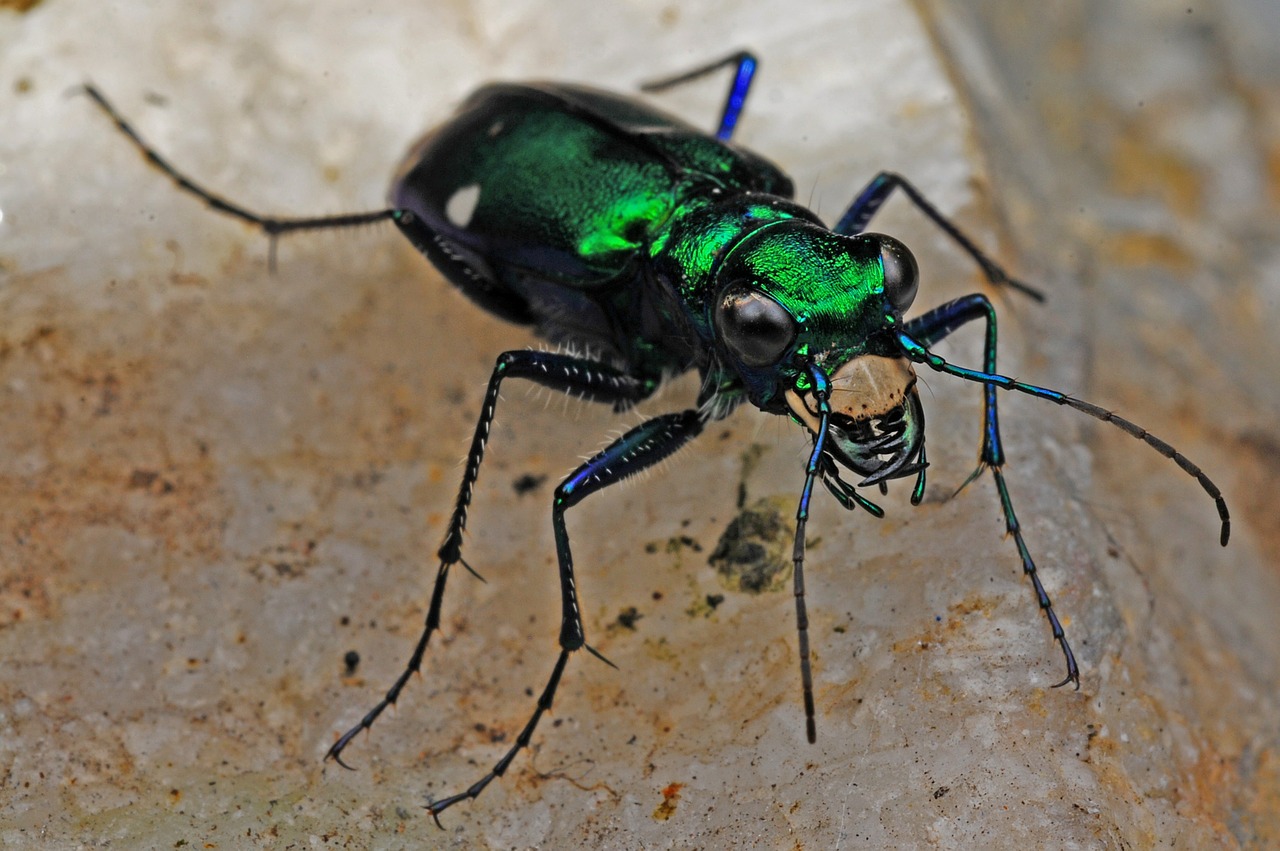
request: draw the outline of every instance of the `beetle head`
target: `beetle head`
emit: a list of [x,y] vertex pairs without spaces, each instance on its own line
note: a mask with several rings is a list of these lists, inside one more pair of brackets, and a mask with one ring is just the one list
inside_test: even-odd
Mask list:
[[842,465],[864,477],[863,485],[910,473],[923,442],[924,420],[912,366],[898,347],[893,333],[917,292],[918,270],[910,251],[894,238],[874,234],[838,235],[812,223],[792,220],[760,228],[733,249],[720,271],[721,285],[712,318],[722,350],[739,374],[754,404],[769,412],[789,414],[816,435],[822,418],[809,378],[816,367],[829,378],[827,452]]

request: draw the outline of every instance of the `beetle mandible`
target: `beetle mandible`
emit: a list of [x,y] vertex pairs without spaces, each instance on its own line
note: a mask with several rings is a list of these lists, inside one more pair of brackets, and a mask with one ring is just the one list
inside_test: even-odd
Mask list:
[[[696,406],[643,421],[580,466],[556,487],[551,511],[563,606],[557,660],[526,724],[502,758],[470,788],[427,805],[433,817],[462,800],[473,799],[506,770],[550,709],[571,653],[582,648],[604,660],[586,641],[566,521],[567,511],[588,496],[662,460],[745,402],[800,423],[812,440],[797,506],[793,582],[807,739],[817,740],[804,589],[805,531],[814,485],[819,482],[845,507],[883,516],[883,509],[856,490],[913,476],[912,504],[923,499],[926,466],[924,418],[914,370],[915,365],[982,385],[984,405],[979,464],[967,482],[991,470],[1007,528],[1067,666],[1061,684],[1079,684],[1079,668],[1022,534],[1003,472],[1005,458],[997,417],[997,390],[1011,390],[1062,405],[1115,425],[1176,463],[1215,501],[1225,546],[1231,525],[1224,497],[1202,469],[1140,426],[1088,402],[998,373],[995,307],[980,293],[961,297],[907,320],[920,281],[916,261],[901,241],[864,230],[883,203],[898,190],[979,265],[988,281],[1041,299],[1040,293],[1007,275],[902,176],[882,171],[859,193],[832,229],[793,199],[793,182],[774,164],[730,142],[758,64],[746,51],[642,87],[655,92],[730,67],[735,74],[714,136],[633,98],[561,83],[489,84],[467,98],[452,118],[412,147],[393,183],[386,210],[318,218],[263,217],[202,188],[150,148],[95,87],[83,89],[157,169],[212,208],[262,229],[271,239],[270,263],[274,268],[276,239],[287,232],[339,228],[389,220],[464,294],[491,314],[532,328],[565,351],[510,350],[499,355],[489,381],[444,539],[425,625],[405,669],[378,703],[330,748],[326,757],[339,761],[346,746],[397,700],[440,626],[446,580],[455,564],[476,573],[462,557],[463,533],[503,380],[518,378],[625,410],[651,395],[666,378],[695,369],[702,379]],[[981,369],[953,365],[931,351],[931,346],[974,320],[986,329]]]

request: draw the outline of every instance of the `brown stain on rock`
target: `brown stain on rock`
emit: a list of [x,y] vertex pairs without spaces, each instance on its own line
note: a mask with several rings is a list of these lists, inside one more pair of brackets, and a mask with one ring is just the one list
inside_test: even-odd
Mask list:
[[22,459],[0,477],[0,508],[9,519],[5,573],[0,578],[0,627],[25,619],[53,617],[60,593],[54,586],[65,580],[71,552],[88,529],[111,529],[157,545],[169,553],[216,555],[226,511],[216,496],[215,473],[206,448],[195,441],[176,438],[165,429],[166,413],[157,409],[156,368],[151,362],[87,347],[78,332],[52,323],[41,323],[0,341],[0,352],[9,386],[19,388],[10,404],[23,427],[6,435],[9,457]]
[[[1109,152],[1111,184],[1115,191],[1124,196],[1155,196],[1181,216],[1194,217],[1202,211],[1205,194],[1204,175],[1188,160],[1174,151],[1158,146],[1152,142],[1152,134],[1146,122],[1131,122],[1123,126],[1122,134],[1114,140]],[[1155,122],[1154,115],[1147,120]]]
[[679,783],[671,783],[662,790],[663,801],[656,807],[653,813],[653,819],[661,821],[667,821],[675,814],[681,791],[685,784]]

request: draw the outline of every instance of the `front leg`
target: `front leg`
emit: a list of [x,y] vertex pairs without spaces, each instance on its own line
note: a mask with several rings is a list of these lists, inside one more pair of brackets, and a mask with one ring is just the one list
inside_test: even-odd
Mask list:
[[[1143,427],[1111,411],[1051,388],[1030,384],[996,372],[996,321],[994,309],[984,295],[976,294],[957,299],[905,324],[896,334],[898,346],[907,358],[934,371],[984,385],[984,432],[980,464],[970,481],[986,467],[990,467],[994,475],[1009,534],[1015,539],[1025,572],[1031,577],[1037,598],[1067,659],[1067,675],[1059,686],[1073,681],[1079,688],[1079,671],[1058,619],[1036,573],[1035,566],[1023,539],[1002,471],[1004,456],[996,413],[996,389],[1013,391],[1068,407],[1114,426],[1149,446],[1194,478],[1214,503],[1221,523],[1220,544],[1226,546],[1230,533],[1230,515],[1223,493],[1203,470],[1178,450]],[[952,364],[928,349],[930,344],[944,338],[962,325],[975,319],[986,319],[986,333],[983,370],[976,370]]]
[[[996,383],[984,382],[983,434],[979,465],[963,484],[968,484],[985,469],[990,469],[995,480],[1006,524],[1007,534],[1013,537],[1025,572],[1032,582],[1037,603],[1048,619],[1054,639],[1059,643],[1067,664],[1066,677],[1054,687],[1072,683],[1079,689],[1079,669],[1063,628],[1039,577],[1036,566],[1024,539],[1003,474],[1005,458],[998,422]],[[949,302],[907,323],[905,332],[923,352],[933,343],[946,337],[968,322],[979,319],[985,321],[983,372],[972,375],[996,374],[997,322],[993,304],[982,294],[973,294]],[[919,360],[915,353],[909,350],[907,355]],[[933,362],[926,359],[927,365],[937,368]]]

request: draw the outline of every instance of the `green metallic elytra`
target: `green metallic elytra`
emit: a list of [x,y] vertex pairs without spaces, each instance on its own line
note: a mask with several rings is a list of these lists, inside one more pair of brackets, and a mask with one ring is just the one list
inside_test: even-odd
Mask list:
[[[410,151],[391,192],[392,204],[415,214],[420,224],[402,225],[412,237],[416,227],[430,233],[415,241],[474,301],[510,319],[534,325],[542,336],[618,360],[654,387],[666,376],[696,368],[704,375],[707,401],[723,413],[745,399],[775,414],[787,411],[783,397],[804,370],[783,352],[763,370],[743,370],[712,321],[715,300],[730,282],[745,280],[782,305],[798,326],[794,349],[832,367],[864,353],[897,354],[892,338],[880,334],[889,305],[885,299],[880,238],[833,234],[812,212],[791,202],[792,181],[764,159],[705,135],[677,118],[630,99],[577,86],[501,84],[484,87],[466,99],[452,120],[427,136]],[[464,216],[450,205],[463,193],[471,193]]]
[[[792,200],[792,181],[770,162],[729,143],[757,63],[743,52],[647,87],[655,91],[730,65],[737,70],[715,137],[636,100],[578,86],[544,83],[487,85],[465,101],[455,116],[412,148],[391,189],[391,210],[324,218],[286,219],[259,216],[200,187],[149,148],[94,87],[84,89],[158,169],[215,209],[264,229],[273,238],[295,230],[346,227],[389,219],[468,297],[497,316],[527,325],[574,352],[504,351],[493,368],[446,533],[424,629],[406,667],[381,700],[333,744],[327,757],[335,759],[393,703],[422,664],[430,638],[440,628],[447,578],[455,564],[475,573],[462,556],[463,533],[504,379],[520,378],[624,409],[647,397],[669,375],[697,369],[703,381],[696,407],[648,418],[578,467],[554,492],[551,515],[560,580],[562,614],[558,658],[526,724],[491,770],[464,791],[428,804],[433,817],[459,801],[474,799],[510,766],[552,704],[570,655],[581,648],[603,659],[586,641],[565,514],[581,500],[669,456],[744,401],[799,422],[813,439],[796,513],[793,583],[807,738],[817,739],[804,582],[805,531],[814,484],[820,481],[842,506],[881,517],[885,512],[856,489],[914,475],[911,503],[923,500],[926,466],[924,419],[914,365],[983,385],[984,402],[978,473],[992,471],[1006,528],[1068,668],[1060,685],[1080,683],[1080,669],[1027,547],[1005,479],[995,391],[1005,389],[1047,400],[1113,424],[1175,462],[1216,501],[1225,545],[1230,527],[1225,498],[1201,468],[1145,429],[1093,404],[997,372],[996,315],[990,299],[975,292],[905,320],[918,289],[919,273],[909,249],[892,238],[863,231],[892,192],[900,191],[980,266],[990,283],[1041,296],[1006,274],[901,176],[883,171],[862,190],[832,229]],[[981,370],[950,364],[929,347],[975,320],[986,328]]]

